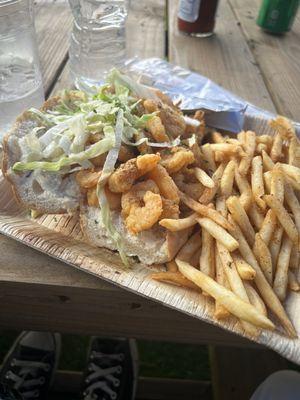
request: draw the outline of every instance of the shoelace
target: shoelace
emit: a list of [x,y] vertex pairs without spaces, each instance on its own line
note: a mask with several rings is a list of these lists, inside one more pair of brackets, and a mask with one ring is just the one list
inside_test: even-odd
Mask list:
[[[108,384],[110,381],[114,387],[118,387],[121,381],[112,375],[117,374],[121,374],[122,370],[122,365],[117,365],[112,367],[104,368],[99,367],[95,363],[91,362],[88,367],[89,371],[91,372],[86,378],[86,383],[92,382],[85,390],[84,395],[84,400],[94,400],[99,397],[95,394],[96,389],[101,389],[105,393],[109,395],[112,400],[116,400],[117,394]],[[106,354],[98,352],[92,351],[90,359],[99,359],[104,357],[112,360],[123,361],[124,357],[124,354]],[[104,378],[99,381],[96,380],[100,378]]]
[[17,374],[10,370],[9,369],[6,375],[6,379],[12,380],[13,384],[13,388],[18,390],[21,392],[24,399],[37,398],[40,392],[36,387],[43,385],[45,382],[45,377],[36,378],[37,372],[39,369],[43,369],[45,371],[49,371],[50,365],[46,363],[33,361],[28,361],[13,359],[11,363],[11,367],[19,367],[20,369]]

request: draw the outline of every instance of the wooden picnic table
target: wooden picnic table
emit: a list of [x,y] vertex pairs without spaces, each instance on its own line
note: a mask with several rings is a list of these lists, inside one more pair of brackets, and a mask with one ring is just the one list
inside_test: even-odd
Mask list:
[[[49,330],[64,332],[91,334],[122,335],[146,339],[218,345],[213,351],[213,358],[218,361],[213,368],[213,380],[223,388],[217,394],[219,399],[242,399],[241,393],[249,393],[268,373],[285,366],[285,361],[266,350],[255,349],[249,341],[123,290],[83,273],[8,238],[0,235],[1,312],[0,323],[1,328]],[[127,25],[128,56],[167,58],[171,62],[200,73],[258,106],[300,121],[300,16],[296,17],[293,30],[284,36],[272,36],[261,31],[255,23],[260,0],[220,0],[215,36],[204,39],[191,38],[180,34],[177,29],[176,18],[178,0],[132,0]],[[68,65],[68,42],[73,19],[67,4],[64,0],[38,0],[35,5],[36,26],[45,93],[47,97],[64,87],[71,86]],[[156,382],[159,388],[160,398],[184,398],[184,390],[189,390],[189,399],[199,398],[200,384],[193,382],[180,393],[179,386],[173,383],[173,390],[168,392],[168,385]],[[243,360],[244,376],[236,382],[226,375],[225,359],[230,360],[231,376],[239,372],[241,359]],[[139,397],[150,399],[152,384],[145,380],[140,389]],[[223,346],[240,346],[237,350]],[[260,362],[259,367],[255,361],[258,357]]]

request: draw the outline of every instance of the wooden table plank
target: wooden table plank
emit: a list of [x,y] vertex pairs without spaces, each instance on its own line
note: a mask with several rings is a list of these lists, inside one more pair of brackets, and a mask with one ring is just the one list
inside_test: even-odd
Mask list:
[[5,237],[1,235],[0,246],[1,261],[0,268],[0,293],[1,303],[0,324],[1,328],[48,330],[73,333],[90,334],[122,335],[153,340],[162,340],[179,342],[225,344],[242,346],[251,344],[250,342],[174,310],[104,282],[100,279],[79,271],[74,268]]
[[264,83],[263,79],[247,44],[238,25],[234,15],[226,0],[220,2],[216,27],[216,34],[209,38],[200,39],[186,36],[179,33],[177,27],[177,9],[178,1],[169,0],[169,60],[174,63],[200,73],[208,77],[217,83],[258,106],[271,111],[275,111],[272,101]]
[[300,16],[296,18],[292,31],[282,36],[276,36],[268,34],[263,31],[256,25],[255,21],[261,1],[259,0],[229,0],[239,20],[252,52],[261,71],[265,83],[277,108],[278,112],[297,121],[300,121],[300,22]]
[[66,61],[69,44],[69,34],[71,30],[72,22],[71,12],[67,2],[63,0],[59,1],[39,0],[36,6],[36,10],[35,23],[37,35],[40,61],[45,93],[47,96],[63,67]]
[[130,8],[126,25],[127,57],[131,57],[136,56],[144,58],[149,57],[159,57],[164,58],[166,53],[165,32],[166,0],[150,0],[146,1],[136,0],[131,0],[130,4]]

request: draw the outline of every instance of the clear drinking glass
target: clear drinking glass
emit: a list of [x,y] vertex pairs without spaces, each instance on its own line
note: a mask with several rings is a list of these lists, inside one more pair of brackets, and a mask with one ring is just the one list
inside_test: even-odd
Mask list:
[[44,99],[44,93],[42,84],[35,31],[32,4],[31,0],[0,0],[0,141],[3,136],[10,128],[16,117],[26,109],[32,106],[40,106]]
[[70,40],[70,44],[69,55],[71,76],[76,86],[80,88],[82,83],[89,85],[96,85],[103,81],[104,76],[111,68],[121,66],[126,57],[125,24],[127,13],[127,4],[128,0],[68,0],[74,17],[73,28]]

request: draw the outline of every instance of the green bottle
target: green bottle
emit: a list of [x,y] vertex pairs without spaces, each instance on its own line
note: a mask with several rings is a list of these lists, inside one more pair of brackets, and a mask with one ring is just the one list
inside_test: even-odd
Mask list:
[[299,0],[263,0],[256,23],[265,30],[271,33],[276,33],[278,34],[286,32],[290,30],[298,9],[299,5]]

